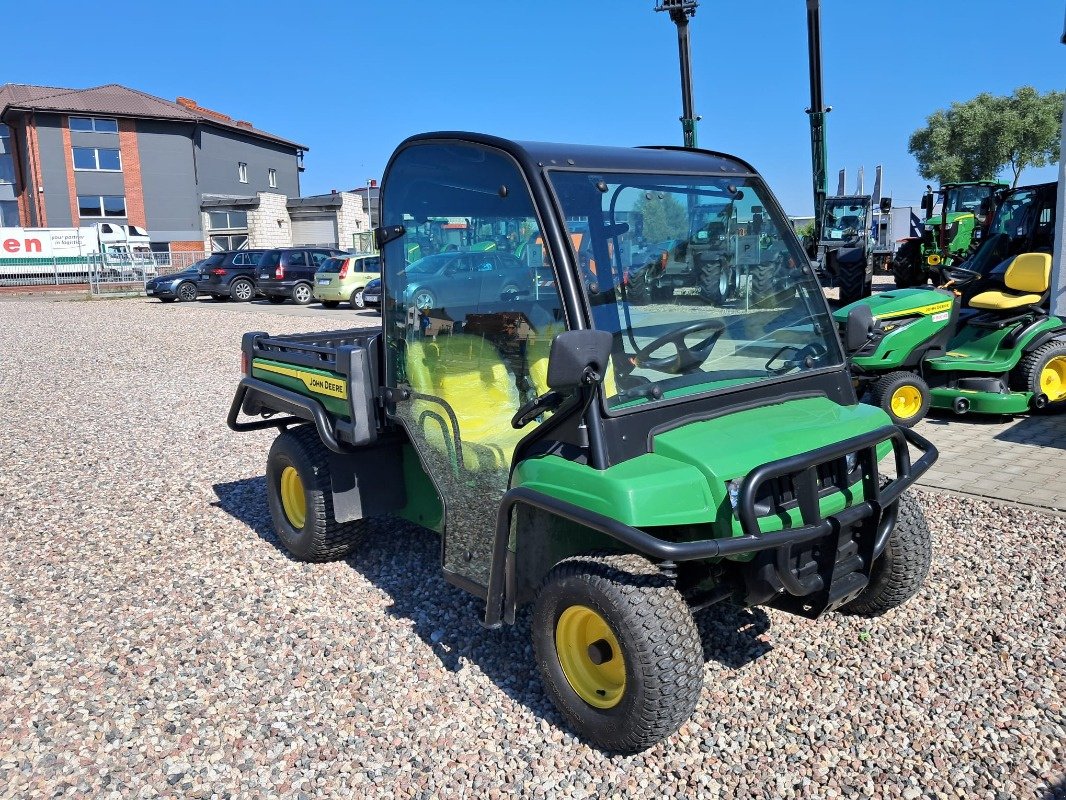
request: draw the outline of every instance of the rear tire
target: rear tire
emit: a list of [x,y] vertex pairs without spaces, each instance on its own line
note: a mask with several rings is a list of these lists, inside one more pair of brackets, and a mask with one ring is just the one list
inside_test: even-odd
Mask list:
[[631,753],[649,748],[672,734],[691,716],[701,693],[704,668],[702,645],[689,608],[668,577],[646,559],[635,555],[580,556],[562,561],[547,575],[534,604],[532,630],[535,657],[547,694],[577,734],[595,746],[612,752]]
[[366,525],[366,519],[339,524],[334,518],[329,460],[329,452],[322,443],[314,426],[302,425],[278,434],[269,451],[266,472],[268,504],[276,533],[288,552],[300,561],[317,562],[340,560],[351,553]]
[[310,285],[303,283],[297,283],[292,290],[292,300],[299,305],[306,305],[310,304],[313,298],[312,289]]
[[839,288],[839,300],[842,305],[848,305],[861,299],[865,296],[870,296],[866,293],[867,285],[864,265],[849,265],[849,267],[840,270],[837,275],[837,281]]
[[699,273],[699,285],[701,296],[708,302],[716,306],[721,305],[724,299],[721,287],[723,265],[717,260],[701,260],[698,267]]
[[366,307],[366,305],[363,299],[363,289],[358,289],[351,295],[350,304],[353,308],[362,309]]
[[902,427],[911,427],[925,417],[929,410],[931,403],[929,387],[921,377],[913,373],[904,371],[897,371],[886,374],[875,382],[871,389],[873,404],[878,406],[889,415],[893,423]]
[[1040,346],[1024,356],[1009,376],[1010,387],[1016,391],[1044,394],[1048,397],[1048,405],[1040,411],[1060,411],[1066,409],[1066,343],[1053,341]]
[[254,286],[250,281],[244,280],[236,280],[231,284],[230,291],[230,296],[237,302],[249,302],[255,297],[255,290]]
[[898,500],[898,515],[884,551],[874,564],[868,585],[858,597],[840,608],[840,613],[868,617],[877,617],[903,604],[919,591],[928,575],[932,552],[931,534],[920,506],[913,496],[905,492]]
[[897,250],[892,263],[892,271],[896,288],[901,289],[924,285],[928,280],[921,262],[921,247],[919,241],[915,240],[903,243]]

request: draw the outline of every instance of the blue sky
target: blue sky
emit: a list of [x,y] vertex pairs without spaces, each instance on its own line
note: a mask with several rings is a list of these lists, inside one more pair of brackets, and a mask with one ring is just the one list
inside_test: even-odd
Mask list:
[[[651,0],[386,2],[287,2],[231,0],[206,5],[141,2],[88,8],[82,3],[38,2],[5,19],[5,68],[0,80],[81,88],[115,81],[171,100],[180,95],[310,147],[301,189],[307,194],[361,185],[381,172],[394,146],[410,133],[463,128],[523,139],[626,145],[681,143],[680,96],[675,27]],[[828,117],[830,190],[841,167],[848,169],[848,191],[861,164],[871,188],[875,164],[884,164],[887,189],[899,203],[918,200],[924,185],[906,148],[908,136],[934,110],[985,91],[1003,95],[1026,83],[1044,92],[1066,85],[1066,47],[1059,43],[1064,17],[1062,0],[970,0],[964,4],[910,0],[822,0],[824,100],[835,109]],[[740,155],[763,173],[789,214],[810,213],[811,202],[805,4],[802,0],[703,0],[691,25],[694,92],[701,146]],[[1023,172],[1022,183],[1054,179],[1054,168]]]

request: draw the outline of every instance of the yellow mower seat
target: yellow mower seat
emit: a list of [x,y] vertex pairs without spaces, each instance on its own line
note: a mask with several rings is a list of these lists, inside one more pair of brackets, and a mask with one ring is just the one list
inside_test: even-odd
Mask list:
[[1049,289],[1051,268],[1051,255],[1046,253],[1024,253],[1015,257],[1004,276],[1004,282],[1008,291],[986,291],[974,296],[969,302],[970,307],[989,310],[1014,310],[1039,303]]

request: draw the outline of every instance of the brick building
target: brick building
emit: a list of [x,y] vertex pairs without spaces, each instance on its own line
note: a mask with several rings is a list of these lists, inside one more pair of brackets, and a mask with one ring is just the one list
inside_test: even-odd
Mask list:
[[[252,124],[200,106],[186,97],[173,102],[115,84],[80,90],[15,84],[0,85],[0,226],[73,227],[106,221],[145,227],[156,250],[186,251],[243,246],[249,238],[248,210],[226,200],[281,196],[298,198],[303,156],[308,147],[254,128]],[[271,211],[274,220],[287,216]]]

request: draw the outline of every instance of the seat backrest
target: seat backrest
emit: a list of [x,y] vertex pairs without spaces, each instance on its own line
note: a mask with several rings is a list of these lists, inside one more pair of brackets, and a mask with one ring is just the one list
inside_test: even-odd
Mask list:
[[509,419],[518,408],[518,393],[515,381],[494,345],[480,336],[454,334],[440,337],[435,341],[436,351],[426,353],[426,362],[434,390],[432,394],[442,399],[455,413],[463,438],[479,439],[493,431],[510,429]]
[[1049,253],[1021,253],[1015,257],[1004,276],[1004,282],[1007,288],[1015,291],[1042,294],[1049,290],[1052,259]]

